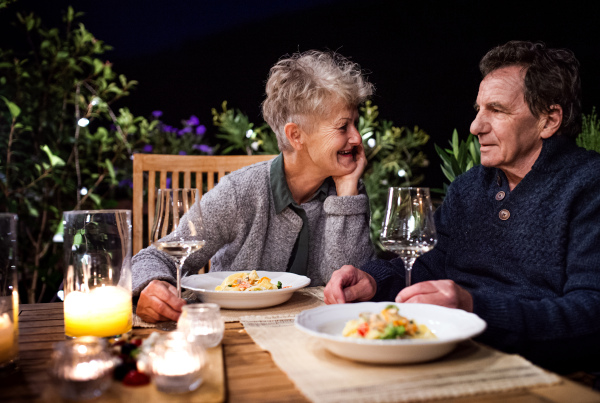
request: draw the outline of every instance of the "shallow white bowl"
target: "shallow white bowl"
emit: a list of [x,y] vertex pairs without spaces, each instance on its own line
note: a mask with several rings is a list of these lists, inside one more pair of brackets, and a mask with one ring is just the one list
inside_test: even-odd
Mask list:
[[281,282],[283,287],[290,286],[289,288],[284,288],[275,290],[259,291],[215,291],[215,287],[221,284],[225,278],[232,274],[237,273],[232,271],[223,271],[219,272],[211,272],[204,274],[187,276],[182,279],[182,287],[192,290],[196,295],[200,299],[204,302],[218,304],[221,308],[230,309],[251,309],[264,308],[284,303],[290,299],[294,291],[310,285],[310,280],[308,277],[286,272],[257,271],[258,277],[269,277],[273,283]]
[[[477,315],[460,310],[425,304],[398,304],[390,302],[364,302],[357,303],[323,306],[302,312],[296,317],[295,324],[298,329],[320,339],[327,350],[343,358],[369,363],[404,364],[428,361],[441,357],[454,349],[458,342],[471,338],[483,332],[487,324]],[[390,304],[398,305],[400,315],[414,320],[419,324],[425,324],[438,338],[433,340],[417,339],[371,340],[343,337],[342,331],[346,322],[352,319],[357,319],[362,312],[379,312]]]

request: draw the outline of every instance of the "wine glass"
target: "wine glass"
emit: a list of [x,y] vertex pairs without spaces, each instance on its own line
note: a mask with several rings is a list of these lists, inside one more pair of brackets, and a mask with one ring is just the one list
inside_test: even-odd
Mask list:
[[[203,226],[200,211],[193,221],[187,220],[181,223],[183,227],[179,228],[181,217],[190,210],[199,197],[198,189],[158,189],[155,214],[151,235],[151,239],[153,246],[169,255],[174,261],[176,266],[177,296],[181,299],[181,273],[183,264],[189,255],[203,247],[205,243]],[[164,322],[157,325],[160,330],[174,330],[177,322]],[[195,208],[200,208],[199,203]]]
[[380,236],[381,241],[385,249],[397,253],[404,263],[406,274],[406,286],[411,286],[411,272],[413,264],[418,257],[432,249],[437,242],[437,238],[433,214],[433,209],[429,189],[417,187],[390,187],[388,193],[387,206]]

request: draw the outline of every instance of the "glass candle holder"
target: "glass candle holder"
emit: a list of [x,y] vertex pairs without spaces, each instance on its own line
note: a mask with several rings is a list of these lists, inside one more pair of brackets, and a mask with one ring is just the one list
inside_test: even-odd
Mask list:
[[156,340],[154,345],[148,354],[147,361],[147,369],[158,391],[166,393],[184,393],[196,390],[201,384],[203,380],[203,369],[205,365],[205,352],[202,346],[196,343],[192,343],[188,342],[187,337],[184,333],[177,331],[163,334]]
[[50,375],[53,379],[53,384],[60,395],[63,399],[79,400],[96,398],[109,388],[112,381],[112,375],[117,359],[112,356],[107,349],[106,340],[91,336],[87,336],[61,342],[55,344],[49,368]]
[[95,211],[75,211],[65,212],[63,217],[64,231],[64,241],[65,271],[64,282],[65,298],[64,302],[65,332],[68,337],[93,336],[114,338],[132,330],[131,259],[131,212],[127,210],[97,210]]
[[0,213],[0,372],[5,373],[10,373],[15,369],[18,359],[18,321],[19,303],[17,270],[16,266],[17,236],[17,226],[18,218],[16,214],[6,213]]
[[189,341],[198,342],[206,348],[215,347],[221,342],[224,332],[224,322],[220,313],[220,308],[217,304],[211,303],[203,303],[201,304],[192,304],[186,305],[182,308],[182,312],[177,323],[177,328],[187,335]]

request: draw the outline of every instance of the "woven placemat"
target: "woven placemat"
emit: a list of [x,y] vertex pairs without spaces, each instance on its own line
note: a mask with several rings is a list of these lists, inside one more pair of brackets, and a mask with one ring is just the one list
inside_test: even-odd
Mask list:
[[439,360],[426,363],[407,365],[379,365],[358,363],[341,358],[327,351],[318,339],[309,336],[294,327],[294,315],[242,316],[241,321],[248,333],[256,343],[271,353],[275,362],[310,400],[317,403],[354,402],[407,402],[459,397],[513,390],[541,385],[548,385],[560,382],[560,377],[545,371],[519,356],[505,354],[471,341],[462,342],[453,352]]

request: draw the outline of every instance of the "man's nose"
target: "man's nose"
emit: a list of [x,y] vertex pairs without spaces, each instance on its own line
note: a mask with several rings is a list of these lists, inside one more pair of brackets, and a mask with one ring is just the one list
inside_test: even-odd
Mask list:
[[485,117],[483,113],[478,112],[475,118],[470,126],[470,132],[474,135],[478,136],[479,135],[487,133],[491,128],[491,126]]

